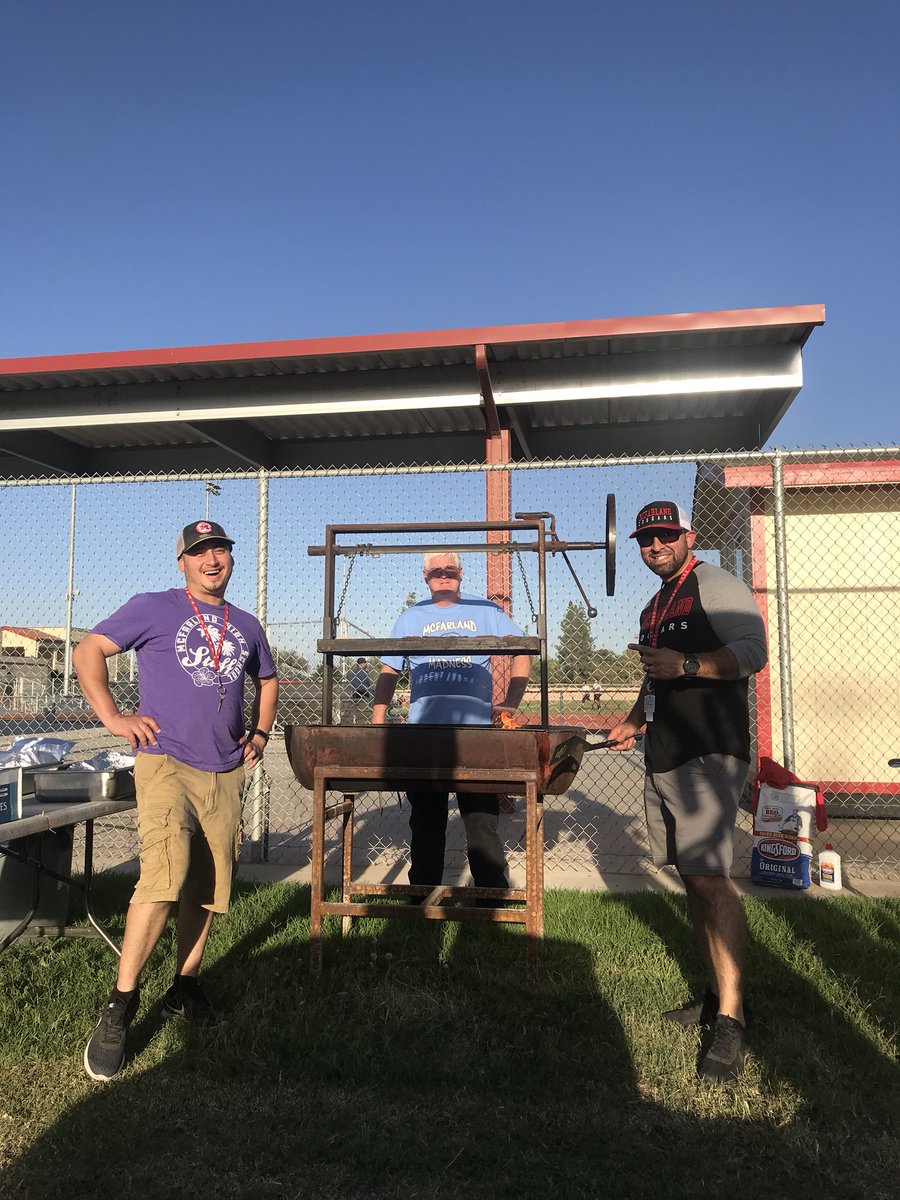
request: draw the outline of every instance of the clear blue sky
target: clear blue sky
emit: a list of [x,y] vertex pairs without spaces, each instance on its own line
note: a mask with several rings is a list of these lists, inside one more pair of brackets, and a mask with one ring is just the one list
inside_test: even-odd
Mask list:
[[806,385],[774,440],[784,446],[887,444],[899,440],[894,355],[898,286],[898,5],[894,2],[627,3],[394,0],[348,2],[163,0],[146,3],[0,0],[3,42],[0,356],[9,357],[825,302],[829,321],[812,335],[805,358]]

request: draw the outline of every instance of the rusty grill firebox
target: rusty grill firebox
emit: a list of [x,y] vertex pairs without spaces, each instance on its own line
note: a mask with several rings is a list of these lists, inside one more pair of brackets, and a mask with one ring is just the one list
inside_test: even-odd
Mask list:
[[[604,542],[564,543],[557,538],[552,514],[517,514],[514,522],[327,525],[325,546],[309,546],[309,555],[326,557],[323,635],[317,645],[324,658],[322,724],[285,727],[286,748],[296,779],[313,792],[310,941],[311,970],[320,971],[322,958],[322,920],[325,915],[340,915],[344,933],[353,917],[370,916],[525,923],[527,976],[535,978],[543,923],[543,795],[562,793],[571,785],[587,747],[582,730],[548,727],[546,553],[562,555],[592,616],[596,616],[566,556],[569,550],[605,550],[607,594],[613,593],[615,574],[615,503],[611,495],[607,499],[606,536]],[[336,559],[367,552],[406,554],[454,551],[458,553],[536,553],[538,557],[537,637],[338,638],[335,610]],[[367,883],[353,880],[352,855],[355,794],[362,792],[400,790],[434,783],[453,791],[497,792],[525,796],[525,887],[507,889]],[[513,729],[473,726],[396,725],[346,726],[332,724],[335,658],[366,655],[469,654],[476,652],[506,657],[524,653],[540,656],[540,725]],[[421,545],[340,544],[338,539],[347,536],[405,534],[451,534],[481,532],[506,538],[482,544],[429,541]],[[342,817],[340,902],[325,901],[324,870],[326,821]],[[500,903],[493,907],[444,907],[443,901],[468,897]],[[373,901],[371,896],[406,899],[402,905]],[[328,805],[327,792],[342,792],[341,802]],[[524,904],[524,909],[508,907],[509,902]],[[531,532],[533,540],[516,540]]]

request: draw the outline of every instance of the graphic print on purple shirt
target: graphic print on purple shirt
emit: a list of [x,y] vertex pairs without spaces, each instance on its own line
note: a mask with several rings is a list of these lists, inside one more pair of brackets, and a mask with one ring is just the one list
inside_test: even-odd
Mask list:
[[[454,656],[414,656],[408,660],[399,656],[384,656],[381,663],[400,671],[409,660],[411,676],[409,722],[428,724],[490,724],[492,707],[492,677],[489,654]],[[523,632],[493,601],[462,593],[458,602],[448,606],[440,606],[427,599],[405,610],[395,622],[391,637],[436,637],[523,636]]]
[[[228,604],[228,626],[221,649],[219,674],[226,693],[219,712],[218,679],[212,655],[200,621],[182,587],[161,592],[137,594],[91,630],[114,641],[123,651],[136,650],[140,693],[139,713],[154,717],[161,727],[156,748],[148,747],[148,753],[167,754],[202,771],[219,772],[230,770],[242,761],[243,753],[239,741],[245,729],[243,705],[245,676],[264,678],[277,674],[265,634],[255,616]],[[224,608],[194,599],[216,648],[222,633]]]

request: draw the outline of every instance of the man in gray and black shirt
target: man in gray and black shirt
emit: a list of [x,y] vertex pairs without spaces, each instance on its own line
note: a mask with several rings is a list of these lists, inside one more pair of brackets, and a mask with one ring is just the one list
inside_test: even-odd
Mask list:
[[766,664],[765,626],[748,587],[725,571],[692,555],[696,535],[684,511],[672,501],[657,501],[641,508],[632,537],[638,541],[643,561],[663,582],[641,614],[639,642],[628,646],[639,653],[647,675],[631,712],[609,735],[617,752],[632,750],[637,734],[645,728],[645,806],[651,850],[655,866],[675,865],[684,883],[689,913],[707,962],[708,986],[704,997],[663,1015],[678,1024],[714,1025],[714,1036],[700,1063],[700,1075],[715,1082],[736,1078],[742,1070],[747,1044],[743,983],[746,922],[741,902],[729,878],[736,817],[750,762],[748,680]]

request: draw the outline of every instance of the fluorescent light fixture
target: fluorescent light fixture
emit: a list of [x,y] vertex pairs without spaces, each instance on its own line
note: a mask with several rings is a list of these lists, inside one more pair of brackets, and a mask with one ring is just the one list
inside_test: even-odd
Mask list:
[[496,403],[509,405],[598,399],[639,398],[657,396],[702,394],[802,387],[802,371],[776,375],[737,375],[713,377],[586,385],[511,391],[494,390]]
[[[170,409],[110,412],[99,414],[50,415],[40,418],[43,429],[91,427],[100,425],[149,424],[271,418],[297,416],[389,412],[395,411],[479,407],[482,400],[478,392],[451,395],[383,398],[367,400],[342,399],[322,402],[228,406],[219,404],[200,407],[174,407]],[[0,419],[0,430],[33,429],[35,421],[33,417]]]
[[[408,396],[365,399],[339,398],[322,401],[228,405],[217,404],[144,410],[107,411],[94,413],[47,415],[40,419],[43,429],[85,428],[106,425],[131,425],[337,415],[480,407],[482,402],[479,391],[456,394]],[[495,403],[508,406],[567,401],[642,398],[658,396],[693,395],[793,388],[802,387],[802,369],[786,373],[682,378],[501,391],[495,391]],[[36,416],[0,418],[0,430],[34,430]]]

